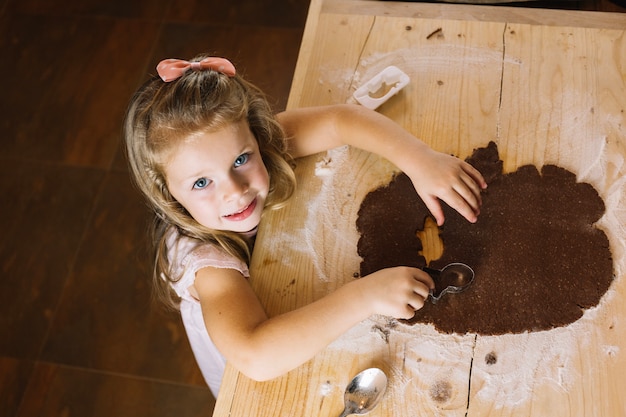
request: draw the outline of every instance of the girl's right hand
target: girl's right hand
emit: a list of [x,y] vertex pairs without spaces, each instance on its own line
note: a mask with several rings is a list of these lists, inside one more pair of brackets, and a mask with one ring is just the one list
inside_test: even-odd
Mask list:
[[421,269],[401,266],[383,269],[357,280],[354,283],[360,286],[361,290],[360,294],[366,302],[372,309],[372,314],[379,314],[401,319],[409,319],[413,317],[416,311],[422,308],[429,295],[430,289],[434,289],[434,283],[431,277]]
[[429,275],[417,268],[397,267],[381,270],[359,279],[354,280],[310,304],[269,317],[247,279],[235,269],[208,267],[198,271],[194,286],[199,296],[206,328],[212,340],[230,363],[246,375],[256,380],[267,380],[283,374],[308,360],[354,325],[375,314],[404,319],[412,318],[416,310],[420,309],[434,284]]

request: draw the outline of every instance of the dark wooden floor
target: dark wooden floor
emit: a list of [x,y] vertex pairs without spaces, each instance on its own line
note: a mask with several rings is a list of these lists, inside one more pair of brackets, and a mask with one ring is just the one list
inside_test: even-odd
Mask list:
[[[151,304],[149,286],[150,260],[145,251],[147,212],[130,182],[119,144],[122,119],[129,97],[162,57],[189,57],[199,52],[209,52],[231,58],[241,72],[268,92],[277,111],[285,106],[305,21],[309,0],[177,0],[0,0],[0,267],[0,417],[103,416],[210,416],[215,403],[197,368],[178,317],[162,313]],[[605,0],[584,0],[566,3],[568,7],[590,10],[626,11],[621,5]]]
[[145,254],[146,208],[129,182],[125,161],[119,146],[122,119],[129,97],[162,57],[188,57],[204,51],[231,58],[242,73],[267,91],[278,111],[286,104],[308,7],[308,0],[232,1],[161,0],[0,0],[0,263],[0,417],[63,416],[153,416],[211,416],[214,401],[197,368],[178,317],[166,315],[151,305],[149,288],[150,258]]

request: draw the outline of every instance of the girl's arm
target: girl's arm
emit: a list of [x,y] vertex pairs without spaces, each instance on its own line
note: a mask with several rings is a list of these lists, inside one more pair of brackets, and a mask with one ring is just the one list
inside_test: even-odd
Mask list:
[[248,282],[238,271],[208,267],[200,270],[196,275],[195,286],[201,301],[206,328],[216,346],[229,362],[242,373],[256,380],[265,380],[277,377],[305,362],[354,325],[374,314],[378,314],[407,319],[413,317],[416,310],[422,307],[430,288],[435,287],[429,275],[418,269],[405,267],[385,269],[349,283],[321,299],[298,309],[270,318],[265,313],[263,308]]
[[435,218],[439,225],[443,224],[444,218],[439,199],[444,201],[471,222],[476,222],[481,203],[480,190],[487,186],[481,174],[470,165],[455,157],[435,151],[390,119],[376,112],[357,105],[342,104],[338,105],[304,108],[278,113],[277,118],[287,134],[291,155],[296,158],[309,155],[343,145],[350,145],[379,155],[389,160],[410,177],[416,190]]

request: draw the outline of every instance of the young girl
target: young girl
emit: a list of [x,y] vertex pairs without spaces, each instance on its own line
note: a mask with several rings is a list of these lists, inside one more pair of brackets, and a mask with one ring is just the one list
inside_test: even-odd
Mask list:
[[142,86],[132,99],[125,124],[125,139],[132,176],[156,214],[154,232],[156,251],[154,282],[157,294],[169,305],[179,308],[198,364],[213,393],[217,396],[226,360],[247,376],[260,381],[274,378],[302,364],[355,324],[375,314],[408,319],[423,305],[434,282],[422,270],[405,267],[390,268],[353,281],[314,303],[282,315],[268,318],[248,282],[248,265],[256,231],[265,210],[278,208],[286,202],[296,185],[289,160],[347,144],[378,154],[388,159],[407,174],[439,224],[444,222],[440,198],[472,222],[476,221],[480,205],[480,190],[487,186],[480,174],[468,164],[454,157],[434,151],[384,116],[359,106],[339,105],[286,111],[274,117],[263,93],[238,75],[230,62],[222,58],[199,56],[190,61],[164,60],[156,67],[160,77],[153,77]]

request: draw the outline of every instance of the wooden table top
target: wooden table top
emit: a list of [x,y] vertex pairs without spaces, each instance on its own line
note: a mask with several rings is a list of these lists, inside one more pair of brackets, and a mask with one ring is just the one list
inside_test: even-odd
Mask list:
[[[344,390],[351,377],[367,367],[378,366],[390,376],[387,394],[370,416],[549,416],[626,416],[626,294],[625,260],[626,234],[626,197],[622,196],[626,171],[626,15],[465,5],[402,3],[354,0],[312,0],[288,107],[292,108],[353,101],[352,92],[384,68],[393,64],[411,76],[409,85],[378,109],[434,148],[464,158],[493,139],[498,145],[506,173],[522,165],[554,163],[576,173],[579,180],[593,184],[607,204],[607,212],[597,225],[608,234],[617,277],[598,306],[571,325],[547,331],[494,336],[440,334],[430,326],[400,324],[375,316],[355,327],[306,364],[271,382],[256,383],[228,367],[216,407],[214,416],[336,416],[342,411]],[[359,236],[355,226],[359,205],[368,192],[389,181],[396,168],[378,157],[352,148],[341,148],[297,161],[298,190],[289,206],[268,216],[260,228],[251,267],[251,282],[269,315],[277,315],[314,301],[354,278],[360,262],[356,247]]]

